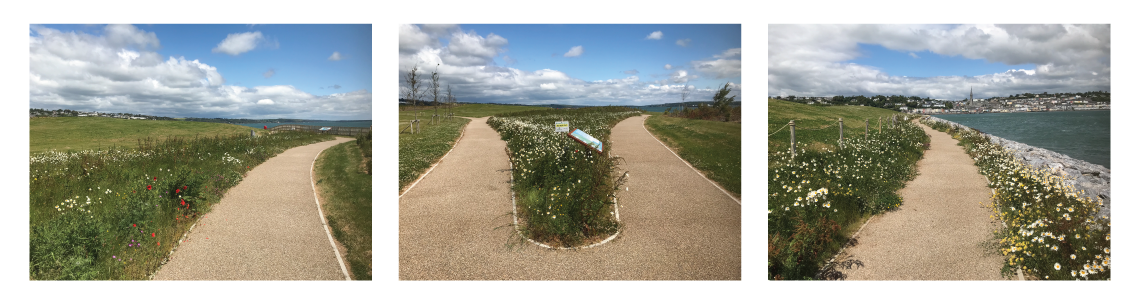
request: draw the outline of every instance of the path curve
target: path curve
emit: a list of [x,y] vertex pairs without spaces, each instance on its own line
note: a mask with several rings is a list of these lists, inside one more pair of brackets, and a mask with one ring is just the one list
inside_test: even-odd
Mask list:
[[399,278],[403,280],[495,280],[512,279],[533,280],[666,279],[741,279],[741,206],[703,178],[656,141],[643,127],[645,116],[627,119],[617,124],[611,132],[612,154],[626,158],[621,168],[631,173],[626,187],[618,193],[624,227],[617,240],[592,248],[568,251],[546,249],[526,243],[513,250],[505,246],[512,234],[509,161],[504,150],[506,144],[486,123],[487,118],[473,119],[465,129],[464,137],[434,171],[400,199]]
[[315,158],[322,150],[353,139],[337,137],[334,141],[321,142],[289,149],[271,158],[249,171],[244,179],[226,193],[218,204],[197,223],[169,260],[155,275],[155,280],[344,280],[345,276],[330,242],[318,210],[311,183],[311,166]]
[[920,125],[931,138],[930,148],[917,164],[918,175],[899,192],[904,202],[898,210],[873,217],[854,238],[858,243],[836,256],[836,261],[858,260],[865,266],[839,270],[848,275],[847,280],[1004,280],[1000,273],[1003,257],[985,246],[993,238],[992,234],[997,226],[988,206],[991,193],[986,178],[978,172],[973,160],[948,134]]

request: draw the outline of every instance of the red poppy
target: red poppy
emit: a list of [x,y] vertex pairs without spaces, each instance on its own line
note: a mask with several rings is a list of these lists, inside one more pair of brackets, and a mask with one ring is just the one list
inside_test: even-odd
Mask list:
[[157,177],[154,177],[154,180],[157,181]]
[[148,191],[152,189],[152,186],[150,185],[148,185],[147,188]]
[[159,247],[161,244],[160,242],[156,242]]
[[136,224],[132,224],[132,227],[137,227]]
[[152,237],[155,237],[155,233],[152,233]]
[[183,189],[183,190],[187,190],[188,188],[188,186],[184,186]]
[[180,189],[176,189],[176,193],[180,193],[182,191]]
[[185,206],[186,204],[184,200],[185,199],[181,200],[181,205]]

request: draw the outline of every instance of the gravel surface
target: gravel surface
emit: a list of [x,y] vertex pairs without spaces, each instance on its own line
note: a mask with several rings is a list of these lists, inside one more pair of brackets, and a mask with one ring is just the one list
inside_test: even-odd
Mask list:
[[510,226],[512,206],[511,201],[509,163],[500,136],[486,124],[486,118],[474,119],[466,128],[464,137],[447,158],[440,162],[436,169],[400,199],[399,276],[401,280],[587,280],[607,279],[632,280],[741,279],[741,206],[687,166],[653,138],[643,127],[645,116],[623,120],[612,131],[612,153],[625,158],[622,168],[631,174],[625,189],[618,193],[624,230],[616,239],[600,246],[579,250],[550,250],[526,243],[512,249],[507,247],[515,230]]
[[985,247],[993,241],[992,231],[1001,226],[992,217],[988,204],[991,193],[985,177],[979,173],[973,161],[955,141],[947,134],[922,126],[931,139],[930,149],[918,163],[918,176],[899,192],[904,201],[899,210],[874,217],[855,238],[858,243],[837,257],[835,261],[860,260],[864,266],[840,271],[848,275],[847,280],[1002,280],[1001,271],[1003,258],[994,249]]
[[230,189],[208,214],[203,217],[155,276],[156,280],[345,280],[317,210],[312,187],[310,171],[314,159],[320,151],[351,139],[339,137],[334,140],[289,149],[252,169],[238,185]]

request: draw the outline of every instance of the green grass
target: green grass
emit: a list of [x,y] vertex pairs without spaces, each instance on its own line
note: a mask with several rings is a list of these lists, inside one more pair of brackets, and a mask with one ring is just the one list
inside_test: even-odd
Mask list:
[[237,125],[199,122],[136,120],[96,117],[39,117],[30,119],[30,152],[35,153],[53,150],[60,151],[108,148],[114,146],[132,148],[137,146],[139,139],[162,139],[172,137],[202,137],[243,133],[248,134],[251,128]]
[[[29,278],[34,280],[53,279],[113,280],[118,279],[144,279],[156,270],[184,232],[231,188],[239,183],[249,169],[292,147],[333,139],[333,136],[293,132],[281,132],[255,138],[244,132],[217,136],[194,138],[166,138],[161,141],[144,143],[138,148],[63,153],[55,152],[31,154],[30,165]],[[72,125],[73,129],[86,130],[82,126]]]
[[399,191],[403,191],[407,185],[415,180],[452,148],[461,134],[462,130],[470,120],[458,117],[451,120],[442,122],[438,124],[431,124],[425,123],[421,124],[421,130],[414,134],[406,133],[399,133]]
[[775,132],[788,124],[790,120],[795,120],[796,126],[796,138],[797,148],[811,148],[816,149],[829,148],[833,149],[839,138],[838,121],[841,117],[844,122],[844,138],[864,138],[865,127],[864,120],[869,120],[870,133],[877,133],[879,126],[878,121],[879,117],[883,117],[883,130],[890,127],[889,117],[901,113],[886,109],[856,106],[833,106],[809,105],[773,99],[768,99],[768,115],[767,132],[776,134],[768,137],[768,149],[769,153],[776,151],[788,151],[790,144],[789,128],[785,128],[777,133]]
[[741,123],[736,123],[689,119],[656,115],[649,117],[646,121],[646,127],[661,140],[671,147],[683,158],[695,167],[700,170],[709,178],[739,197],[741,193]]
[[372,177],[363,166],[364,152],[358,142],[346,142],[327,149],[321,154],[316,164],[317,185],[322,199],[321,203],[325,211],[329,226],[337,240],[346,248],[345,256],[354,279],[359,280],[371,280],[372,263]]

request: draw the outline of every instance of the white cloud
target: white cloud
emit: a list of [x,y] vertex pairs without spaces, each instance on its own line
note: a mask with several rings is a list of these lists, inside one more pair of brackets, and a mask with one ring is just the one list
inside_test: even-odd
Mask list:
[[509,56],[505,55],[503,57],[504,62],[508,65],[512,65],[517,63],[517,60]]
[[236,33],[230,34],[211,51],[215,53],[225,53],[234,56],[250,51],[256,48],[258,44],[263,42],[265,39],[259,30],[255,32]]
[[683,47],[687,47],[691,42],[691,39],[686,38],[684,39],[678,39],[676,42],[676,44]]
[[270,99],[261,99],[257,101],[257,104],[262,105],[271,105],[275,103]]
[[733,78],[741,76],[741,59],[742,48],[733,48],[725,51],[720,54],[714,56],[715,60],[705,60],[691,61],[690,66],[700,73],[712,76],[717,79],[726,78]]
[[655,31],[648,35],[645,39],[655,40],[659,40],[663,37],[663,33],[660,31]]
[[30,106],[36,108],[112,112],[126,112],[176,117],[315,118],[334,119],[371,118],[371,94],[367,90],[324,96],[315,96],[288,85],[246,87],[229,85],[217,68],[197,60],[162,56],[155,51],[160,45],[155,35],[130,26],[111,25],[105,28],[101,36],[80,32],[64,32],[40,26],[32,26],[33,33],[29,38],[29,74]]
[[639,73],[639,71],[635,69],[630,69],[632,70],[627,70],[622,72],[622,73],[627,74],[635,75]]
[[[455,28],[445,35],[432,36],[433,41],[416,41],[418,49],[408,50],[409,44],[401,43],[398,74],[404,76],[414,65],[427,75],[438,67],[441,83],[451,85],[454,93],[459,101],[534,104],[556,103],[561,104],[642,105],[675,102],[679,101],[682,86],[674,83],[706,77],[693,75],[690,71],[675,70],[669,75],[652,77],[659,80],[644,80],[637,75],[628,75],[624,78],[589,81],[576,78],[554,69],[525,70],[495,65],[494,57],[501,57],[509,66],[515,59],[501,54],[508,48],[507,39],[493,34],[482,37],[472,31]],[[698,89],[694,87],[690,100],[711,100],[715,89]],[[428,34],[415,26],[401,27],[401,35],[419,36]],[[454,38],[461,34],[467,41],[480,43],[469,45],[480,47],[463,49],[453,45],[460,41]],[[554,56],[570,56],[572,52],[584,53],[582,46],[578,46],[563,54],[554,53]],[[469,49],[485,51],[456,54]],[[632,69],[620,72],[628,74],[638,70]],[[412,41],[401,36],[400,42]]]
[[910,52],[907,54],[913,58],[917,58],[915,59],[921,58],[913,52]]
[[269,69],[269,70],[263,73],[263,75],[265,78],[269,78],[275,75],[275,70],[273,69]]
[[673,66],[669,64],[665,64],[664,68],[667,70],[671,70],[673,67]]
[[[769,28],[768,95],[800,95],[813,96],[897,94],[936,98],[957,99],[967,96],[972,85],[976,97],[1006,96],[1026,92],[1065,92],[1109,90],[1110,70],[1110,27],[1106,25],[919,25],[773,25]],[[1033,70],[1013,70],[974,76],[941,76],[925,78],[893,76],[878,69],[848,62],[860,55],[859,44],[879,45],[892,50],[911,53],[925,51],[944,56],[1003,63],[1007,65],[1034,64]]]
[[338,61],[342,59],[342,57],[339,53],[334,51],[332,55],[326,59],[333,61]]
[[584,51],[582,46],[576,46],[571,48],[568,52],[564,54],[564,57],[577,57],[581,55]]

